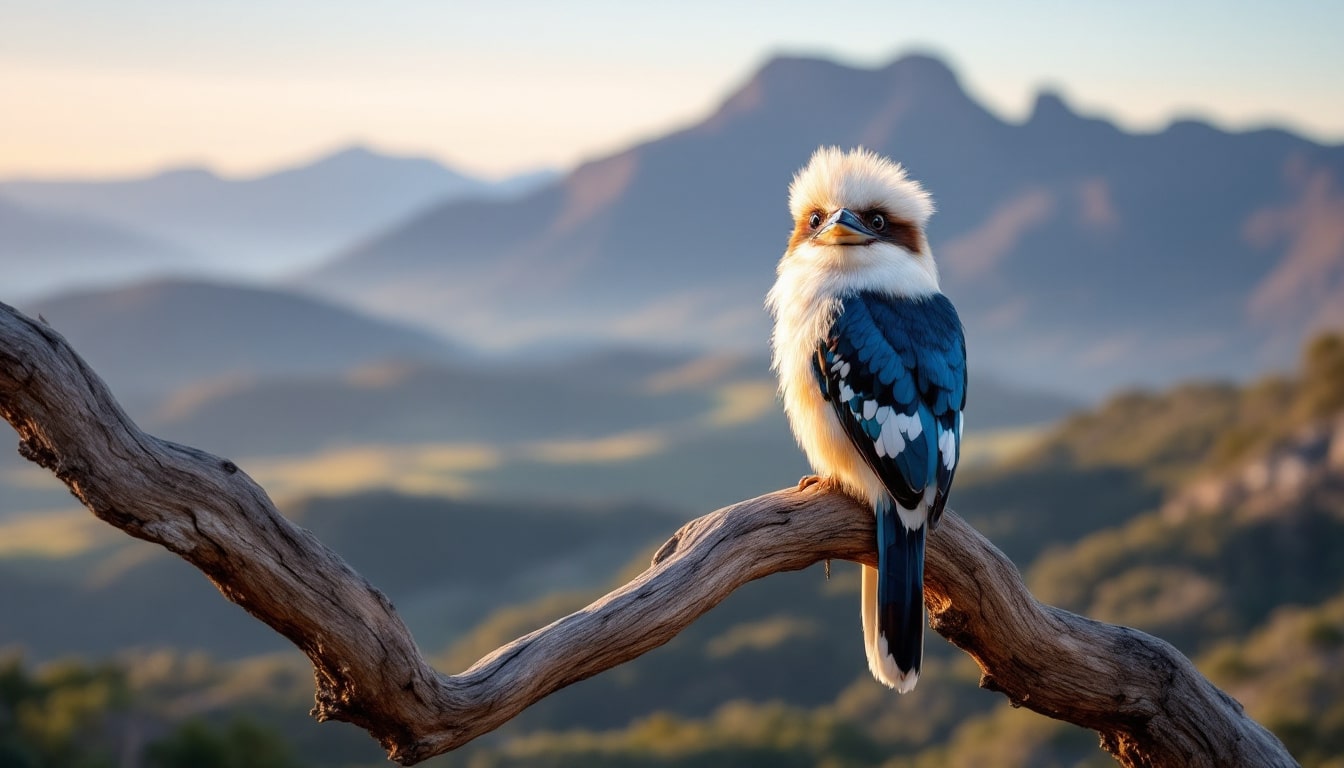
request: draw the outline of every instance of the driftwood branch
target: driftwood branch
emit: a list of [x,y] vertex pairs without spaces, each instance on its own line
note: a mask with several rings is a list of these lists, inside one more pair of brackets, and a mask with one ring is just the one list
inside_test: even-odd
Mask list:
[[[875,562],[872,516],[855,502],[821,484],[771,493],[711,513],[687,524],[661,549],[646,572],[588,607],[492,652],[461,674],[443,675],[429,667],[389,600],[317,539],[279,514],[263,489],[230,461],[145,434],[128,418],[100,379],[54,330],[0,303],[0,414],[19,432],[21,455],[54,472],[95,515],[133,536],[162,545],[203,571],[224,595],[289,639],[311,659],[316,673],[316,718],[348,721],[369,731],[395,761],[408,765],[455,748],[496,728],[548,694],[641,655],[665,643],[740,586],[754,579],[830,559]],[[981,686],[1004,693],[1014,704],[1098,731],[1103,747],[1126,766],[1296,765],[1277,738],[1245,715],[1240,704],[1210,683],[1169,643],[1128,628],[1099,623],[1035,601],[1010,560],[955,514],[947,514],[927,554],[926,597],[933,628],[975,658],[983,670]]]

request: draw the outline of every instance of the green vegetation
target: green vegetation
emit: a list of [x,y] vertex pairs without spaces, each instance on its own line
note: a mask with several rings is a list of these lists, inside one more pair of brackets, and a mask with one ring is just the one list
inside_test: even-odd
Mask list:
[[1278,609],[1267,623],[1242,642],[1228,639],[1200,659],[1200,666],[1213,681],[1244,703],[1249,714],[1277,734],[1305,766],[1344,768],[1344,646],[1344,589],[1331,599],[1312,609],[1295,606]]
[[161,651],[147,654],[123,654],[115,660],[97,664],[68,660],[36,665],[25,663],[16,652],[0,655],[0,768],[118,768],[127,764],[155,768],[297,768],[351,764],[350,759],[371,766],[379,763],[381,754],[366,734],[351,727],[318,725],[306,715],[312,699],[311,669],[297,652],[225,664],[197,654],[187,655]]
[[1127,524],[1087,536],[1073,546],[1058,548],[1042,555],[1027,572],[1028,584],[1040,599],[1106,621],[1126,624],[1159,635],[1191,654],[1229,636],[1241,635],[1263,622],[1274,609],[1285,602],[1312,604],[1329,597],[1344,583],[1344,526],[1344,496],[1323,488],[1298,504],[1265,516],[1242,515],[1237,507],[1171,520],[1157,513],[1146,514]]
[[112,749],[117,739],[108,728],[112,717],[127,710],[130,699],[123,673],[114,665],[85,666],[77,663],[54,664],[34,675],[28,675],[17,656],[0,661],[0,765],[26,768],[110,768]]
[[736,701],[724,705],[707,718],[694,721],[663,713],[642,717],[620,731],[596,732],[578,729],[561,733],[540,732],[511,739],[502,749],[478,752],[469,763],[470,768],[517,768],[539,766],[550,768],[601,768],[633,764],[691,768],[695,766],[771,766],[792,767],[827,766],[835,768],[876,765],[884,758],[882,750],[857,727],[828,713],[803,710],[774,703]]
[[146,765],[150,768],[303,768],[292,755],[290,748],[279,734],[245,719],[240,719],[223,728],[215,728],[200,720],[191,720],[177,727],[168,737],[149,745],[145,751]]
[[1264,451],[1306,425],[1344,411],[1344,335],[1324,335],[1311,342],[1305,350],[1301,373],[1297,378],[1270,376],[1243,388],[1230,384],[1191,383],[1161,393],[1131,392],[1117,396],[1096,410],[1070,416],[1037,450],[1022,457],[1015,468],[1050,467],[1123,467],[1136,470],[1145,478],[1169,488],[1198,475],[1226,470]]
[[[112,664],[89,666],[75,661],[47,665],[30,673],[16,654],[0,661],[0,766],[7,768],[110,768],[124,764],[123,757],[140,754],[149,768],[301,768],[279,732],[241,719],[224,728],[216,728],[199,719],[175,725],[152,713],[145,698],[133,692],[126,665]],[[145,733],[170,729],[165,737],[143,744],[140,739]]]

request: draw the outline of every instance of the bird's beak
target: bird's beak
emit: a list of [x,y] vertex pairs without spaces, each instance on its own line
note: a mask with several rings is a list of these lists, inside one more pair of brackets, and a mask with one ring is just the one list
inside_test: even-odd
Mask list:
[[878,238],[877,234],[865,226],[857,215],[845,207],[834,212],[813,235],[813,242],[825,245],[853,245],[866,244]]

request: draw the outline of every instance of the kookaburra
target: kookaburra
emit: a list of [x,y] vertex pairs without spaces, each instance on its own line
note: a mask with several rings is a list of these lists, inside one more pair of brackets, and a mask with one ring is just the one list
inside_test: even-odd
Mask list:
[[929,195],[896,164],[863,148],[846,152],[834,147],[819,149],[791,183],[789,204],[795,227],[766,302],[775,320],[771,347],[784,406],[796,438],[818,474],[829,478],[875,510],[878,568],[863,567],[861,616],[869,668],[879,681],[903,693],[915,688],[921,665],[924,629],[923,574],[926,532],[934,530],[945,506],[960,452],[966,388],[966,360],[963,328],[954,307],[940,291],[938,273],[923,230],[933,208]]

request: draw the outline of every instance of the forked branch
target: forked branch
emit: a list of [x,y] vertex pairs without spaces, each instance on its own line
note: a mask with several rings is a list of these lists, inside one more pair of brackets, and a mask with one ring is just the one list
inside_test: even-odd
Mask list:
[[[100,379],[54,330],[0,303],[0,414],[19,432],[21,454],[55,473],[96,516],[132,535],[162,545],[203,571],[223,594],[296,644],[313,662],[316,678],[315,718],[349,721],[369,731],[396,761],[408,765],[455,748],[499,726],[550,693],[641,655],[665,643],[740,586],[754,579],[830,559],[875,562],[871,513],[824,485],[782,490],[727,507],[688,523],[660,550],[649,570],[591,605],[492,652],[461,674],[443,676],[428,665],[387,598],[317,539],[279,514],[263,489],[230,461],[145,434],[128,418]],[[1172,645],[1139,631],[1100,623],[1039,603],[1029,594],[1012,562],[960,518],[950,512],[928,543],[926,597],[932,627],[975,658],[983,670],[982,686],[1004,693],[1014,704],[1100,732],[1103,747],[1129,766],[1296,765],[1276,737],[1244,715],[1241,705],[1211,684]]]

